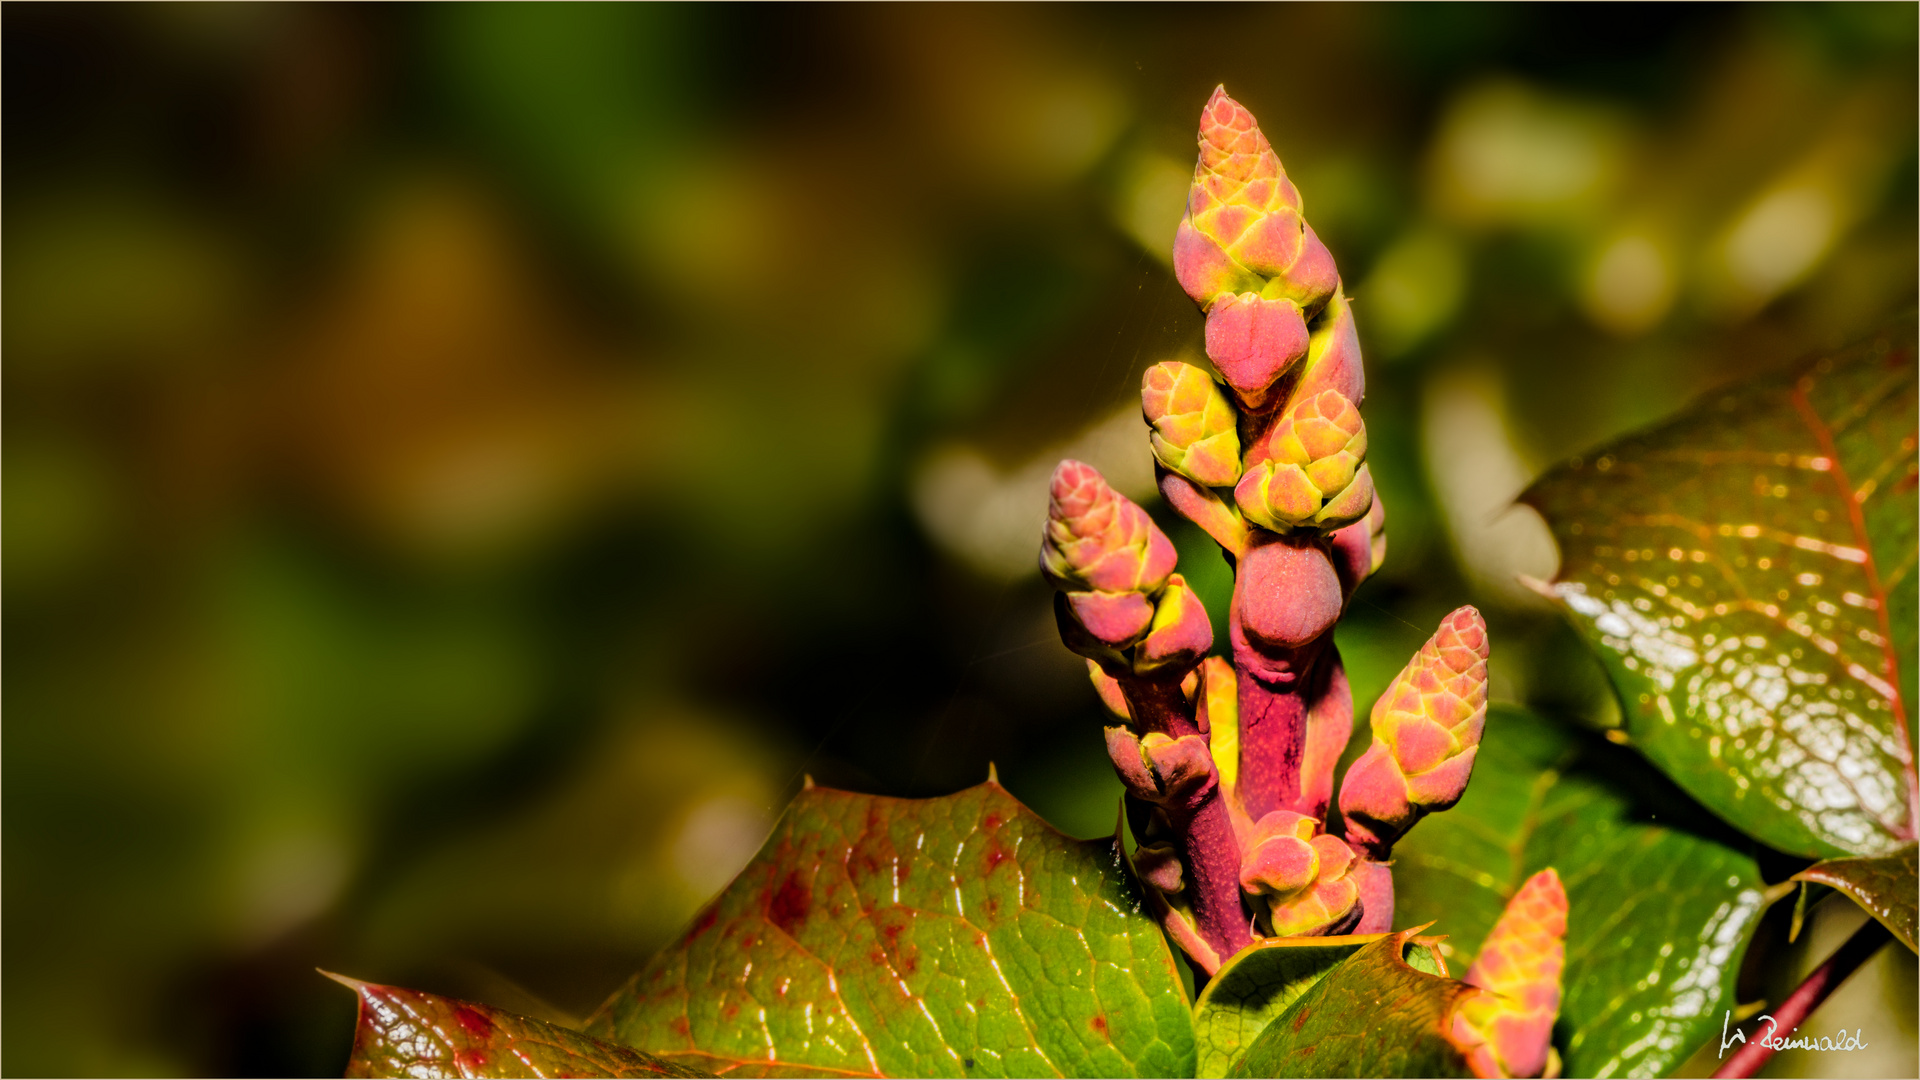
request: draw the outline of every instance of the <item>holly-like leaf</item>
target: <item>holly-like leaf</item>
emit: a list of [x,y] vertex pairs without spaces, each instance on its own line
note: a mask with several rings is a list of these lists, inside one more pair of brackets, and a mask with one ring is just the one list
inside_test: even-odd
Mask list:
[[537,1077],[693,1077],[710,1075],[622,1046],[609,1044],[550,1023],[501,1011],[488,1006],[395,987],[376,985],[336,975],[332,977],[354,991],[359,999],[359,1018],[346,1077],[532,1078]]
[[[1198,1055],[1196,1076],[1203,1078],[1225,1077],[1260,1032],[1326,974],[1364,946],[1387,935],[1260,939],[1225,962],[1199,995],[1193,1012]],[[1444,962],[1426,941],[1406,941],[1403,958],[1417,970],[1443,976],[1447,974]]]
[[992,781],[942,799],[904,800],[814,788],[796,798],[758,856],[687,931],[596,1012],[587,1031],[727,1075],[938,1076],[1190,1076],[1195,1061],[1191,1017],[1174,958],[1123,868],[1116,842],[1065,838]]
[[1535,872],[1554,866],[1568,895],[1565,977],[1556,1038],[1568,1076],[1658,1075],[1673,1067],[1715,1032],[1767,894],[1748,844],[1677,790],[1633,752],[1510,706],[1495,706],[1489,714],[1471,783],[1459,804],[1425,819],[1395,848],[1396,923],[1443,920],[1451,969],[1464,971],[1512,894]]
[[1911,951],[1916,951],[1916,882],[1919,878],[1915,844],[1889,855],[1877,857],[1853,857],[1823,861],[1795,875],[1794,880],[1827,885],[1847,894],[1887,927]]
[[1316,981],[1260,1032],[1228,1075],[1239,1077],[1342,1077],[1365,1076],[1460,1077],[1472,1075],[1463,1056],[1446,1037],[1456,1005],[1467,995],[1483,993],[1454,980],[1416,969],[1401,957],[1411,931],[1379,936],[1358,949]]
[[1809,856],[1884,854],[1915,839],[1913,748],[1908,727],[1916,649],[1916,398],[1914,322],[1908,318],[1874,338],[1786,377],[1764,379],[1711,396],[1664,425],[1555,467],[1522,497],[1547,517],[1563,558],[1554,591],[1601,656],[1619,692],[1633,743],[1703,804],[1772,847]]

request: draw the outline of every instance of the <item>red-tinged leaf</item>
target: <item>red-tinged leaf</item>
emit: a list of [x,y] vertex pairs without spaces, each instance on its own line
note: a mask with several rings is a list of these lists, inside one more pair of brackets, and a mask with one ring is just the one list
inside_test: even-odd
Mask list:
[[1848,895],[1881,922],[1911,951],[1916,951],[1916,883],[1919,879],[1915,845],[1910,845],[1890,855],[1878,857],[1855,857],[1823,861],[1795,875],[1796,880],[1828,885]]
[[625,1047],[606,1043],[555,1025],[477,1004],[406,989],[372,984],[332,975],[359,997],[359,1019],[346,1077],[458,1077],[481,1078],[592,1077],[693,1077],[710,1075]]
[[1401,957],[1411,930],[1382,936],[1354,952],[1304,992],[1260,1033],[1228,1075],[1239,1077],[1463,1077],[1473,1075],[1464,1056],[1448,1037],[1455,1010],[1465,998],[1486,993],[1460,982],[1416,969]]
[[1781,850],[1817,857],[1886,854],[1914,840],[1915,773],[1909,724],[1916,656],[1916,397],[1914,321],[1909,317],[1865,342],[1785,377],[1763,379],[1708,397],[1679,418],[1554,468],[1523,497],[1545,515],[1561,547],[1562,565],[1554,590],[1600,655],[1621,696],[1632,742],[1701,802],[1758,839]]
[[[1204,1078],[1225,1077],[1260,1033],[1313,985],[1359,949],[1388,935],[1261,939],[1224,962],[1200,994],[1193,1008],[1198,1056],[1196,1076]],[[1444,962],[1427,939],[1415,939],[1404,943],[1403,959],[1419,971],[1442,976],[1448,974]]]
[[588,1031],[726,1075],[935,1076],[1072,1076],[1191,1075],[1194,1062],[1192,1023],[1175,960],[1124,869],[1115,841],[1075,841],[1055,831],[993,781],[940,799],[904,800],[814,788],[796,798],[760,853],[688,930],[589,1019]]

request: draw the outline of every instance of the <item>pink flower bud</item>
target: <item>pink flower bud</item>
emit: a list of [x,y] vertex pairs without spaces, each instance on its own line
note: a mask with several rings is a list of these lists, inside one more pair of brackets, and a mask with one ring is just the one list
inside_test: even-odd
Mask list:
[[1242,403],[1252,411],[1264,408],[1277,381],[1308,354],[1310,337],[1300,306],[1290,299],[1264,299],[1252,292],[1221,295],[1208,311],[1205,330],[1206,353]]
[[1286,811],[1274,811],[1265,815],[1255,826],[1241,860],[1240,880],[1243,891],[1251,895],[1295,896],[1313,884],[1320,871],[1320,860],[1312,842],[1318,823],[1303,815]]
[[1550,868],[1533,875],[1512,898],[1462,981],[1493,993],[1464,1001],[1454,1018],[1456,1044],[1476,1045],[1469,1053],[1469,1062],[1480,1076],[1539,1077],[1548,1065],[1552,1027],[1560,1004],[1568,902],[1557,873]]
[[1240,447],[1235,410],[1218,385],[1202,369],[1170,360],[1153,366],[1143,375],[1142,412],[1153,430],[1149,438],[1156,458],[1167,468],[1205,486],[1230,486],[1240,474]]
[[1313,541],[1260,534],[1261,541],[1251,545],[1238,564],[1233,602],[1239,627],[1253,646],[1269,649],[1297,649],[1332,629],[1345,600],[1328,553]]
[[1051,479],[1049,513],[1041,551],[1041,570],[1058,588],[1092,591],[1157,593],[1176,563],[1177,553],[1170,542],[1141,508],[1112,489],[1094,467],[1068,459],[1057,467]]
[[1310,395],[1297,395],[1286,413],[1248,457],[1248,468],[1235,490],[1236,503],[1248,519],[1270,530],[1283,532],[1304,528],[1335,530],[1362,519],[1371,507],[1373,492],[1371,479],[1362,463],[1368,446],[1365,429],[1357,408],[1337,390],[1327,389]]
[[[1222,292],[1254,292],[1271,299],[1290,299],[1311,317],[1337,288],[1338,278],[1331,256],[1303,219],[1300,197],[1250,112],[1227,96],[1221,87],[1203,111],[1199,133],[1199,157],[1188,200],[1188,215],[1175,243],[1176,274],[1191,296],[1206,309],[1212,309]],[[1251,276],[1251,283],[1234,279]]]
[[1449,614],[1435,633],[1377,701],[1372,712],[1373,744],[1350,769],[1341,786],[1340,806],[1348,822],[1348,835],[1380,856],[1425,813],[1449,808],[1461,797],[1470,778],[1485,719],[1487,692],[1485,672],[1490,645],[1484,622],[1475,608],[1467,605]]

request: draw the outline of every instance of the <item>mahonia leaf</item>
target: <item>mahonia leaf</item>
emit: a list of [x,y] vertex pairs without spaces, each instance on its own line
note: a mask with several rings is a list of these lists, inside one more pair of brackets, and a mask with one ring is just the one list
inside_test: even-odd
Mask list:
[[1345,1077],[1364,1076],[1463,1077],[1473,1075],[1464,1057],[1447,1037],[1455,1007],[1466,996],[1485,993],[1454,980],[1419,970],[1401,958],[1410,930],[1379,937],[1358,949],[1316,981],[1260,1032],[1228,1075],[1239,1077]]
[[457,1077],[486,1078],[589,1077],[693,1077],[710,1075],[622,1046],[608,1044],[563,1027],[470,1002],[331,975],[359,997],[359,1018],[346,1077]]
[[1124,868],[1116,840],[1076,841],[1057,832],[992,781],[945,798],[905,800],[814,788],[798,795],[759,854],[683,935],[596,1012],[587,1031],[727,1075],[939,1076],[1190,1076],[1194,1061],[1192,1022],[1175,959]]
[[1770,846],[1811,857],[1887,853],[1915,839],[1913,747],[1908,726],[1916,650],[1916,395],[1914,322],[1909,318],[1867,341],[1785,377],[1766,378],[1710,396],[1676,419],[1554,468],[1522,497],[1544,514],[1562,550],[1561,574],[1552,588],[1602,659],[1621,697],[1632,742],[1703,804]]
[[1823,861],[1795,875],[1794,880],[1828,885],[1848,895],[1881,922],[1911,951],[1916,951],[1916,882],[1919,878],[1915,845],[1908,846],[1890,855],[1877,857],[1853,857]]
[[[1361,948],[1388,935],[1359,935],[1261,939],[1225,961],[1198,996],[1194,1010],[1198,1078],[1226,1077],[1253,1040],[1277,1017],[1330,971]],[[1405,943],[1403,956],[1416,970],[1446,976],[1445,964],[1427,941],[1416,940]]]
[[1748,843],[1648,767],[1634,752],[1510,706],[1490,708],[1471,785],[1455,808],[1425,819],[1394,850],[1397,922],[1439,920],[1447,931],[1448,966],[1464,972],[1513,893],[1539,869],[1556,868],[1568,897],[1565,977],[1556,1041],[1569,1076],[1661,1075],[1719,1030],[1720,1011],[1731,1001],[1740,961],[1768,895]]

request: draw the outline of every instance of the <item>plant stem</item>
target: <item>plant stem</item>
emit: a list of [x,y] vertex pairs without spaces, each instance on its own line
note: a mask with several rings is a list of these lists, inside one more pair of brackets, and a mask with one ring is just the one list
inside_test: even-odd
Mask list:
[[[1239,879],[1240,853],[1228,811],[1216,782],[1191,806],[1168,805],[1163,808],[1174,831],[1188,878],[1188,897],[1193,911],[1195,928],[1224,961],[1251,942],[1248,919],[1242,900]],[[1174,738],[1199,734],[1188,703],[1177,682],[1122,677],[1120,683],[1134,719],[1145,732],[1159,732]]]
[[[1878,921],[1870,918],[1867,923],[1823,963],[1770,1014],[1775,1024],[1768,1032],[1793,1032],[1842,983],[1863,963],[1892,938],[1890,932]],[[1776,1047],[1757,1038],[1744,1044],[1712,1076],[1716,1078],[1742,1078],[1752,1076],[1775,1052]]]

